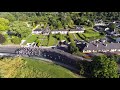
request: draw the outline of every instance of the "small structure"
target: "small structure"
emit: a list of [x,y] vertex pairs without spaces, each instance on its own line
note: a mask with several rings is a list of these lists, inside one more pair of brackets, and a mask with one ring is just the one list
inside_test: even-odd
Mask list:
[[34,41],[33,43],[27,43],[26,47],[34,47],[36,45]]
[[68,29],[54,30],[50,31],[49,27],[47,27],[47,28],[42,30],[40,29],[36,29],[31,32],[34,34],[42,34],[47,35],[51,32],[53,34],[60,34],[58,33],[63,34],[67,34],[68,32],[71,33],[84,33],[85,28],[81,26],[76,26],[75,28],[71,29],[68,30]]
[[26,41],[27,40],[22,40],[20,44],[21,45],[23,45]]
[[94,20],[95,24],[95,26],[106,26],[106,24],[101,20]]
[[40,29],[36,29],[31,32],[34,34],[41,34],[42,32],[42,30]]
[[68,32],[69,31],[64,29],[62,30],[54,30],[50,32],[53,34],[60,34],[58,33],[63,34],[67,34]]

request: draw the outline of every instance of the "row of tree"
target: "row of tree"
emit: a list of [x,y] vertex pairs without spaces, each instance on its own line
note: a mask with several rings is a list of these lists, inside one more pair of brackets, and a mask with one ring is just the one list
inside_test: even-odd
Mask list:
[[35,22],[33,23],[37,24],[41,22],[46,23],[51,26],[49,27],[52,29],[60,29],[64,28],[73,27],[75,25],[79,25],[81,24],[91,26],[94,24],[94,19],[103,19],[101,20],[105,21],[120,20],[120,12],[1,12],[0,15],[1,19],[2,18],[8,19],[10,22],[17,21],[26,21],[24,22],[28,21],[26,22],[30,21]]

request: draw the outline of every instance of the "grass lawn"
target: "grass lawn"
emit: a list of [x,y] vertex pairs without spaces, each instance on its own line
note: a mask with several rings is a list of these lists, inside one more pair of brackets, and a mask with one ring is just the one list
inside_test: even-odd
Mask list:
[[62,38],[62,40],[66,40],[64,41],[69,42],[67,38],[67,35],[65,34],[61,34]]
[[42,38],[47,39],[47,35],[44,35],[40,34],[39,37],[39,39],[44,39]]
[[56,65],[53,63],[51,63],[39,60],[27,58],[15,57],[17,58],[13,57],[11,58],[5,58],[0,60],[0,71],[1,69],[0,77],[3,78],[82,78],[82,77],[73,73],[69,70],[58,65]]
[[100,33],[99,32],[95,32],[92,27],[89,27],[85,26],[85,30],[86,28],[85,33],[82,34],[87,38],[100,36]]
[[71,33],[69,33],[69,34],[71,38],[71,39],[75,40],[76,39],[74,35]]
[[31,37],[27,39],[27,43],[32,43],[33,42],[37,39],[38,35],[32,35]]
[[82,39],[80,40],[84,40],[86,38],[82,35],[84,34],[78,33],[77,35]]
[[74,34],[78,40],[83,40],[79,37],[79,33],[76,33]]
[[49,37],[49,41],[48,46],[53,46],[57,44],[58,42],[58,40],[53,36],[55,35],[51,35],[51,37]]
[[84,26],[85,28],[85,33],[83,33],[83,36],[86,38],[84,39],[88,41],[91,40],[98,39],[103,37],[105,36],[102,36],[99,32],[95,32],[92,27]]
[[101,35],[98,33],[84,33],[83,35],[87,38],[96,37]]
[[42,46],[47,46],[48,44],[48,40],[43,40],[41,43]]
[[48,36],[40,34],[39,37],[40,42],[41,46],[47,46],[48,42]]

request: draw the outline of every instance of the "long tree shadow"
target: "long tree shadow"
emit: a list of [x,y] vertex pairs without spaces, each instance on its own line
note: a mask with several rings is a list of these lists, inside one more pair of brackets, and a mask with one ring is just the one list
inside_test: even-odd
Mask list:
[[[60,53],[54,52],[53,51],[44,51],[42,52],[42,55],[44,58],[49,59],[52,61],[56,64],[55,62],[59,62],[63,64],[68,65],[78,70],[76,71],[66,67],[65,68],[66,68],[72,71],[73,72],[78,74],[80,74],[79,71],[80,70],[80,65],[82,64],[82,65],[86,65],[86,63],[89,63],[88,61],[81,60],[76,58],[74,58],[70,56],[68,56]],[[63,67],[64,67],[64,66]]]

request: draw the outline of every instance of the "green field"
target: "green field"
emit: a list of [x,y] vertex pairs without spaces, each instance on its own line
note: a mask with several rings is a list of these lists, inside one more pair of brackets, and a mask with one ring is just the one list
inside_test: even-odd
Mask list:
[[79,35],[81,34],[77,33],[75,34],[74,34],[78,40],[82,40]]
[[56,65],[52,63],[34,59],[26,58],[17,57],[15,58],[11,57],[13,58],[6,58],[0,59],[0,77],[3,78],[82,78],[82,77],[73,73],[67,69],[64,68],[58,65]]
[[53,46],[57,44],[58,42],[58,41],[54,36],[56,35],[52,35],[49,37],[49,41],[48,46]]
[[40,39],[41,46],[47,46],[48,42],[48,36],[40,34],[39,37],[39,41]]
[[87,38],[96,37],[100,36],[100,33],[99,32],[95,32],[92,27],[89,27],[85,26],[86,31],[84,31],[86,32],[82,34]]
[[65,34],[60,35],[62,36],[62,40],[66,40],[64,41],[69,42],[67,38],[67,35]]
[[31,37],[27,39],[27,43],[31,43],[36,41],[38,36],[39,35],[32,35]]
[[92,27],[84,26],[85,28],[85,33],[82,34],[82,36],[84,39],[84,40],[88,41],[102,38],[105,36],[103,35],[102,35],[98,32],[94,31]]

